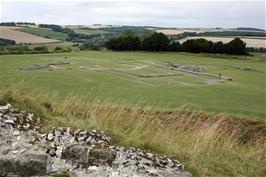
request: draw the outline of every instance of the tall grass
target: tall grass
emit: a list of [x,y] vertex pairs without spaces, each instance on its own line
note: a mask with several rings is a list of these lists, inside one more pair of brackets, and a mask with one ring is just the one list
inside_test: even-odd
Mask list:
[[9,102],[18,108],[34,113],[40,117],[43,131],[55,126],[69,126],[74,128],[103,130],[112,136],[114,144],[125,146],[132,146],[144,149],[148,149],[161,154],[169,154],[174,156],[185,165],[185,169],[193,173],[194,176],[213,176],[217,177],[228,176],[248,176],[252,177],[265,176],[266,172],[266,122],[260,119],[253,118],[235,117],[222,114],[218,115],[201,112],[192,112],[182,109],[154,109],[150,107],[141,108],[123,104],[106,102],[101,100],[90,102],[79,97],[70,96],[62,100],[57,98],[56,94],[48,94],[22,86],[16,85],[16,87],[5,89],[0,92],[0,104]]

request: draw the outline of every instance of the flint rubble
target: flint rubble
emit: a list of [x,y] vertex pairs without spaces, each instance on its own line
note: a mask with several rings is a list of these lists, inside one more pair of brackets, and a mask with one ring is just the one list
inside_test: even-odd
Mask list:
[[29,176],[51,176],[66,171],[73,177],[95,177],[100,176],[125,177],[129,177],[133,176],[138,177],[154,176],[181,177],[191,177],[192,175],[188,172],[184,171],[184,167],[180,162],[169,156],[161,156],[154,154],[149,151],[137,149],[132,147],[130,148],[121,147],[113,145],[111,137],[106,135],[103,131],[99,132],[95,130],[88,131],[77,129],[72,129],[68,127],[57,127],[46,133],[39,132],[40,119],[29,113],[15,109],[9,104],[0,107],[0,176],[14,175]]

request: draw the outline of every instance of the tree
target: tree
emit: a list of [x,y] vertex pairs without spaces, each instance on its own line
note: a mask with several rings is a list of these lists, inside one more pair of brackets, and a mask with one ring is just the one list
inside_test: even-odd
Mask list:
[[226,52],[230,54],[241,55],[247,54],[246,49],[245,51],[246,47],[246,43],[244,42],[239,38],[236,38],[234,39],[228,43],[226,45]]
[[182,46],[185,51],[187,52],[198,53],[202,52],[205,53],[209,53],[211,48],[212,48],[213,42],[209,41],[205,40],[207,39],[200,38],[198,39],[191,39],[184,42]]
[[15,45],[15,41],[13,40],[6,39],[0,38],[0,46],[4,46]]
[[226,53],[226,49],[225,46],[222,41],[220,41],[215,43],[214,43],[211,49],[211,52],[214,53]]
[[177,52],[182,51],[182,45],[178,42],[172,42],[169,44],[168,51]]
[[143,40],[143,48],[144,50],[153,51],[167,51],[170,42],[167,36],[162,33],[154,33],[154,34],[148,37]]
[[125,30],[121,36],[117,38],[112,38],[108,41],[106,43],[106,48],[111,50],[132,51],[140,50],[141,48],[141,42],[138,36],[137,36],[130,30]]

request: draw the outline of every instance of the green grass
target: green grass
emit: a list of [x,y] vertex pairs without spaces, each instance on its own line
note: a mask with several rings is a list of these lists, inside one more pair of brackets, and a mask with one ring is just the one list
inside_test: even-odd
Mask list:
[[53,31],[49,29],[43,28],[36,28],[26,27],[22,27],[17,29],[15,30],[17,30],[28,33],[36,35],[43,37],[49,38],[53,39],[64,40],[67,38],[67,34],[60,32]]
[[88,29],[76,28],[72,28],[72,29],[75,33],[88,35],[97,34],[104,34],[109,33],[107,31],[96,29]]
[[[244,115],[252,117],[266,118],[265,102],[266,98],[265,84],[265,69],[266,65],[265,61],[256,59],[250,60],[229,59],[215,58],[211,56],[170,53],[127,52],[91,51],[78,52],[53,54],[21,55],[2,55],[0,61],[0,69],[1,73],[0,77],[1,89],[22,81],[27,85],[40,86],[48,92],[57,92],[62,99],[72,92],[90,100],[99,99],[114,101],[119,100],[120,103],[128,103],[143,106],[147,105],[159,108],[173,108],[185,106],[187,108],[194,111],[205,111],[219,113],[227,113],[237,115]],[[155,78],[142,78],[124,72],[128,72],[138,74],[160,74],[174,71],[156,67],[157,64],[164,64],[168,62],[189,65],[200,65],[209,69],[205,72],[216,74],[221,73],[226,76],[232,77],[234,81],[226,81],[220,84],[210,85],[205,81],[215,79],[204,76],[196,76],[192,74],[179,72],[183,75]],[[42,70],[28,71],[19,71],[18,69],[22,67],[28,67],[36,64],[56,62],[64,60],[67,55],[70,65],[61,66],[53,71]],[[116,69],[129,69],[137,66],[147,66],[137,70],[131,70],[120,72],[112,70],[96,70],[93,68],[98,67]],[[246,66],[250,66],[256,70],[251,72],[236,69],[235,66]]]
[[42,131],[46,131],[53,127],[69,127],[87,130],[95,129],[104,131],[112,137],[113,144],[127,147],[132,146],[136,148],[147,149],[160,154],[167,154],[173,156],[183,164],[185,165],[185,170],[189,171],[196,177],[214,176],[221,177],[237,177],[242,176],[255,177],[260,177],[265,176],[266,170],[266,121],[254,118],[230,116],[223,114],[212,114],[204,112],[189,112],[183,109],[168,109],[144,107],[145,108],[137,108],[129,104],[124,104],[119,101],[115,102],[90,102],[85,97],[73,95],[69,95],[63,99],[54,94],[48,93],[44,90],[31,86],[24,86],[20,84],[14,84],[9,88],[4,90],[0,90],[0,104],[10,103],[16,108],[34,113],[34,115],[40,117]]

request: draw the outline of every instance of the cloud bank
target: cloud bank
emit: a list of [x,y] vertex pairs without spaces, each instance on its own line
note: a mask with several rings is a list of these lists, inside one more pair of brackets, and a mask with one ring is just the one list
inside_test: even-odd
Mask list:
[[174,27],[255,27],[265,29],[265,1],[221,1],[217,2],[211,1],[179,1],[175,2],[159,1],[153,2],[147,1],[139,2],[127,1],[123,2],[113,1],[101,2],[93,1],[74,1],[70,2],[56,1],[52,2],[38,1],[40,2],[27,1],[13,2],[3,1],[1,9],[1,22],[12,21],[26,21],[38,23],[50,23],[66,25],[75,25],[79,24],[86,25],[98,23],[103,24],[120,25],[151,26]]

